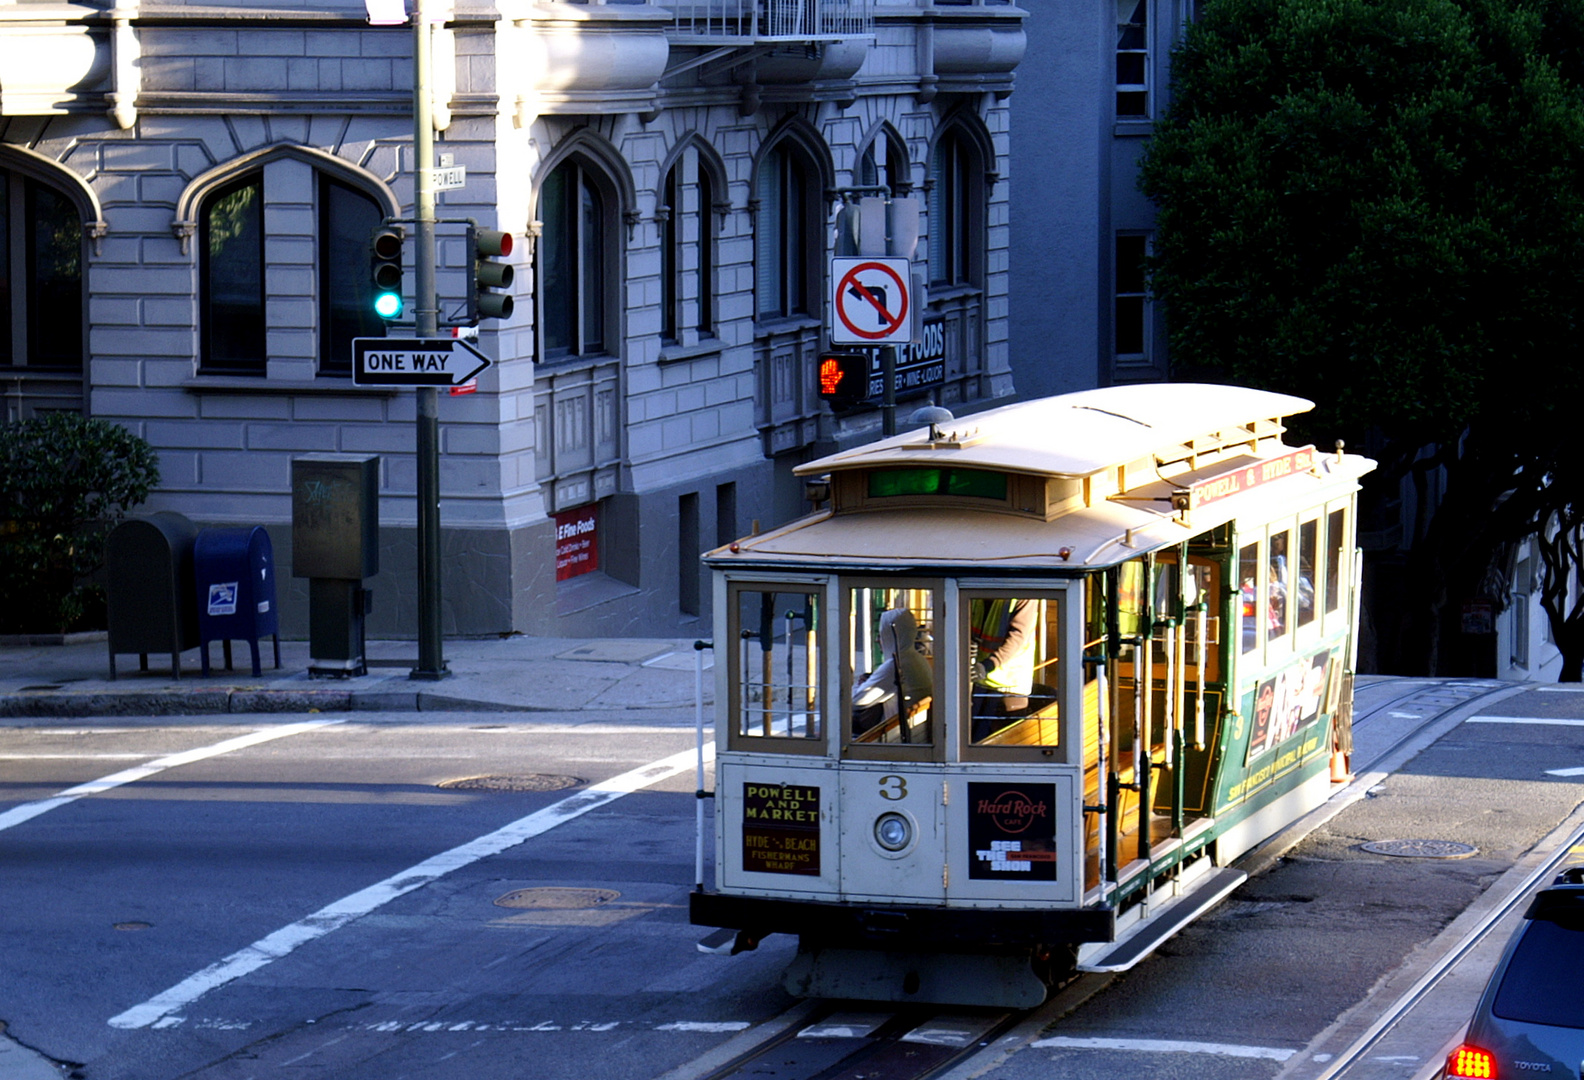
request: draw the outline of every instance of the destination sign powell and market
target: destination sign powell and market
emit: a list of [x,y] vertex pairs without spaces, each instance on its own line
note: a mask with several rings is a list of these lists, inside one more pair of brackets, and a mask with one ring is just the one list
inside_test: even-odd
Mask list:
[[1196,482],[1188,489],[1188,504],[1192,507],[1200,507],[1243,492],[1269,482],[1312,469],[1316,462],[1316,448],[1311,445],[1292,450],[1286,454],[1244,465]]
[[459,386],[469,382],[493,362],[463,338],[354,338],[353,343],[353,382],[357,385],[386,386]]

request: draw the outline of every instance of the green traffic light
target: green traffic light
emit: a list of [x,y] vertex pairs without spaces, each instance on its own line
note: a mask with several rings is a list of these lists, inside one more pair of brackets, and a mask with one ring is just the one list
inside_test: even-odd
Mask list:
[[401,294],[393,292],[383,292],[376,295],[373,306],[377,315],[384,319],[393,319],[400,316],[403,307]]

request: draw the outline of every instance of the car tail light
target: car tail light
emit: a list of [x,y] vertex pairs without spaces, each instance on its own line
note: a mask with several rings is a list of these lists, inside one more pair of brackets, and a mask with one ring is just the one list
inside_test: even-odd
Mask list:
[[1448,1057],[1445,1076],[1450,1080],[1496,1080],[1497,1075],[1494,1057],[1488,1052],[1465,1043],[1452,1052]]

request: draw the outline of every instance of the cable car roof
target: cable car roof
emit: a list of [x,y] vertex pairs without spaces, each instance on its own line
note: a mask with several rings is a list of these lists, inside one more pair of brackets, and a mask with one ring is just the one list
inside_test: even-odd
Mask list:
[[[1237,519],[1256,524],[1313,507],[1351,491],[1375,463],[1361,456],[1288,446],[1281,439],[1281,417],[1313,408],[1305,399],[1246,388],[1195,384],[1153,384],[1088,391],[998,408],[948,425],[950,432],[914,431],[833,455],[797,468],[798,474],[874,476],[899,467],[938,466],[1048,477],[1036,485],[1064,485],[1073,494],[1050,511],[1022,513],[1014,503],[991,507],[992,499],[935,499],[926,506],[904,500],[874,500],[848,510],[826,510],[709,552],[705,561],[717,568],[761,566],[895,570],[924,567],[1082,571],[1112,565]],[[1142,460],[1151,466],[1119,485],[1120,471]]]
[[834,454],[795,468],[797,475],[819,475],[844,470],[906,464],[950,464],[1062,477],[1082,477],[1177,446],[1191,446],[1196,438],[1311,410],[1314,403],[1294,396],[1243,387],[1190,383],[1152,383],[1089,390],[1004,406],[940,425],[944,438],[932,440],[928,429],[915,430]]
[[759,564],[820,569],[865,567],[880,571],[927,567],[1019,570],[1090,570],[1123,562],[1142,553],[1176,543],[1237,518],[1258,524],[1281,514],[1293,514],[1356,489],[1359,477],[1374,468],[1374,462],[1360,456],[1329,454],[1317,457],[1312,467],[1275,482],[1220,499],[1202,509],[1180,514],[1166,508],[1167,494],[1177,485],[1163,479],[1137,489],[1141,501],[1101,501],[1048,522],[1016,515],[939,507],[903,508],[881,512],[834,514],[824,511],[708,553],[705,561],[718,568]]

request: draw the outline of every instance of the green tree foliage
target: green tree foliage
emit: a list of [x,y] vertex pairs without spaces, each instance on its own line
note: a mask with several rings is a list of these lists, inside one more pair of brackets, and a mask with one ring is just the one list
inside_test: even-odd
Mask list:
[[1474,595],[1500,545],[1533,526],[1546,476],[1576,458],[1584,422],[1575,418],[1584,371],[1578,344],[1584,317],[1584,0],[1212,0],[1175,55],[1173,105],[1157,127],[1140,183],[1159,208],[1151,286],[1166,306],[1175,375],[1260,385],[1299,394],[1318,402],[1308,430],[1370,438],[1383,464],[1380,487],[1444,466],[1448,483],[1441,510],[1416,539],[1410,563],[1410,606],[1422,617],[1403,632],[1424,651],[1409,667],[1435,671],[1440,630],[1454,626],[1458,601]]
[[52,413],[18,424],[0,425],[0,632],[57,632],[82,628],[103,607],[102,590],[84,581],[103,564],[106,535],[128,509],[144,501],[159,479],[156,455],[147,442],[115,424],[70,413]]

